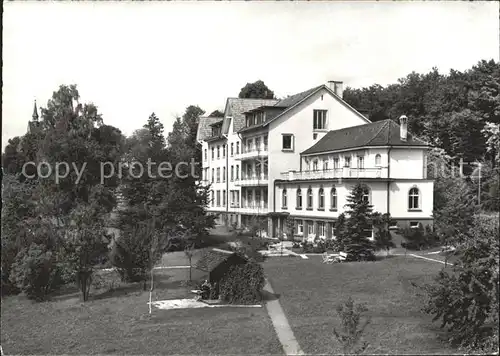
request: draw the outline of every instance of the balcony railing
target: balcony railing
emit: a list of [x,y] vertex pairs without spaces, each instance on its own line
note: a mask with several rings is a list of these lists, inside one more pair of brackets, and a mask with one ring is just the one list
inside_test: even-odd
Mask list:
[[305,171],[292,171],[281,173],[281,179],[286,180],[302,180],[321,179],[344,178],[382,178],[382,168],[353,168],[345,167],[341,168],[327,170]]
[[242,160],[243,159],[250,159],[250,158],[266,156],[268,155],[268,149],[267,145],[265,146],[261,146],[257,149],[255,146],[250,148],[244,147],[243,148],[240,154],[236,156],[236,159]]
[[241,180],[237,181],[234,182],[235,185],[240,186],[248,186],[267,185],[268,183],[268,175],[266,174],[259,174],[261,175],[253,174],[255,175],[247,176],[243,176]]
[[253,202],[249,203],[245,202],[243,202],[241,208],[246,209],[267,209],[268,207],[268,206],[267,202],[259,202],[261,203]]

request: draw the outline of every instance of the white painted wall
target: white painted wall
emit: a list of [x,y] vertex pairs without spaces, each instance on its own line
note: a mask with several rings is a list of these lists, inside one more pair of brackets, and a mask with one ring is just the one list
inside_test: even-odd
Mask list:
[[390,174],[391,178],[399,178],[424,179],[424,149],[420,148],[393,148],[390,153]]
[[[432,217],[433,205],[433,189],[434,183],[433,181],[415,180],[407,180],[403,181],[399,181],[391,183],[390,194],[390,212],[392,217],[409,219],[428,218]],[[408,196],[409,190],[413,187],[418,187],[420,194],[420,202],[421,211],[408,211]]]
[[[328,110],[327,117],[327,130],[335,130],[347,127],[365,124],[368,123],[345,106],[325,89],[323,89],[307,100],[281,117],[269,124],[269,176],[270,180],[269,189],[269,203],[270,211],[273,211],[273,181],[280,178],[280,173],[292,170],[300,170],[300,153],[304,151],[320,140],[327,131],[319,132],[317,138],[313,140],[313,110],[317,109],[322,110]],[[286,133],[293,134],[293,152],[286,152],[282,151],[282,134]]]
[[[346,211],[347,198],[356,183],[344,181],[340,184],[337,182],[313,182],[296,184],[292,183],[281,184],[277,191],[277,195],[276,199],[277,205],[277,211],[284,212],[289,212],[291,215],[304,217],[335,218]],[[370,202],[373,206],[373,210],[382,213],[387,213],[387,183],[383,182],[366,182],[365,184],[370,188]],[[337,193],[337,211],[330,210],[331,204],[331,188],[335,186]],[[322,186],[325,194],[325,210],[319,210],[319,191]],[[310,186],[313,194],[313,203],[312,210],[307,210],[307,191]],[[302,209],[297,210],[297,191],[300,187],[302,194]],[[283,209],[282,192],[286,187],[287,193],[287,209]]]

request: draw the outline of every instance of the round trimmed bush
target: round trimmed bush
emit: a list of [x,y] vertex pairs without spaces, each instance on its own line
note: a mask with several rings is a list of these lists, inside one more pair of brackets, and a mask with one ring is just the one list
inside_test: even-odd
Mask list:
[[237,304],[250,304],[262,301],[261,293],[265,283],[264,271],[260,264],[251,261],[245,264],[232,266],[224,277],[220,283],[220,298],[228,303]]

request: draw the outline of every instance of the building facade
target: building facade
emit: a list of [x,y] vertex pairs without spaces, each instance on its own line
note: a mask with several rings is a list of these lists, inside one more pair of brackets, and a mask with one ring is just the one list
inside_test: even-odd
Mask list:
[[426,177],[426,153],[430,146],[407,132],[407,118],[403,116],[399,125],[390,120],[372,123],[342,99],[342,83],[332,81],[281,100],[227,98],[224,118],[201,117],[197,138],[203,153],[203,180],[211,188],[211,201],[207,210],[218,215],[218,223],[241,227],[258,226],[263,236],[276,237],[283,233],[297,239],[313,236],[328,237],[334,236],[333,223],[345,210],[346,197],[355,184],[362,183],[366,188],[366,197],[377,212],[390,214],[400,227],[432,224],[433,196],[433,182]]

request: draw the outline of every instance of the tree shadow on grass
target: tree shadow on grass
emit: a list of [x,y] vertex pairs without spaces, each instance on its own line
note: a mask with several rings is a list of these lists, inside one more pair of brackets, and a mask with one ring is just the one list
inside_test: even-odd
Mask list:
[[380,254],[382,255],[376,255],[376,260],[374,261],[381,261],[393,258],[398,257],[398,256],[390,254],[388,255],[382,254],[384,255]]
[[[100,300],[109,298],[120,297],[131,293],[138,292],[143,292],[143,282],[137,282],[125,285],[124,285],[96,294],[90,296],[90,299],[95,300]],[[146,289],[149,289],[149,284],[147,284]]]
[[277,300],[280,298],[280,294],[272,293],[268,292],[270,291],[263,290],[262,292],[261,290],[262,301],[266,302],[269,301]]

